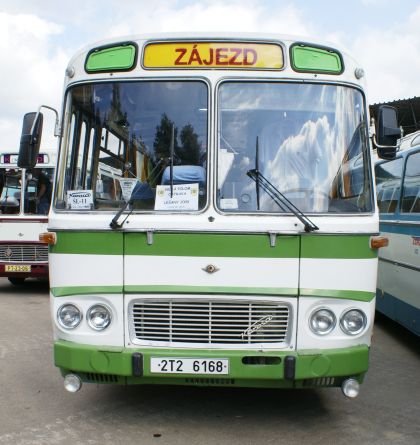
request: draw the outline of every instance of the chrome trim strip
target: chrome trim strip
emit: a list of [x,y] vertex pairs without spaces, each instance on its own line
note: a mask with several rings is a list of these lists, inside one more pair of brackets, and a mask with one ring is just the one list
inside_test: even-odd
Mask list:
[[420,221],[410,221],[392,220],[380,220],[380,224],[391,225],[413,226],[420,226]]
[[379,258],[379,262],[380,261],[390,264],[400,267],[401,267],[416,271],[416,272],[420,272],[420,267],[415,266],[405,263],[399,262],[392,260],[384,258]]

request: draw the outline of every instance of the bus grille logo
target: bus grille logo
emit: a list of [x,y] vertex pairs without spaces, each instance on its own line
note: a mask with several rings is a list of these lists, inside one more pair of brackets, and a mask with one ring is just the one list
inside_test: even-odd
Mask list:
[[250,326],[241,334],[243,340],[245,336],[249,336],[255,332],[259,331],[261,328],[269,323],[273,320],[273,316],[271,315],[267,315],[258,320]]
[[5,250],[4,255],[6,258],[10,258],[11,257],[13,253],[11,249],[9,248]]

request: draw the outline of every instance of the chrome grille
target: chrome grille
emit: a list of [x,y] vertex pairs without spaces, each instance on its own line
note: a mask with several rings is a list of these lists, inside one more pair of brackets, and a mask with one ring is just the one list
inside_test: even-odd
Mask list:
[[48,246],[44,244],[0,244],[0,262],[27,263],[41,263],[48,262]]
[[166,300],[144,300],[135,300],[130,306],[130,332],[133,342],[140,340],[169,343],[229,344],[284,343],[288,341],[288,334],[290,314],[291,310],[288,304],[283,302],[235,301]]

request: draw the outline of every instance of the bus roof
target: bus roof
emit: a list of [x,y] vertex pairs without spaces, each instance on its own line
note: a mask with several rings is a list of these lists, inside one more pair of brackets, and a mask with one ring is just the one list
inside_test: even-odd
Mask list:
[[401,144],[399,150],[400,151],[408,150],[409,149],[420,145],[420,130],[418,131],[410,134],[406,136],[401,139]]
[[[350,56],[335,45],[321,40],[295,36],[274,34],[244,33],[157,33],[159,34],[131,35],[95,42],[79,50],[71,60],[67,69],[66,83],[70,84],[84,80],[101,80],[119,77],[134,78],[152,76],[159,70],[160,75],[184,75],[189,69],[189,74],[213,77],[229,71],[232,75],[252,76],[263,71],[264,76],[276,78],[293,78],[348,82],[364,88],[364,75],[360,65]],[[241,49],[241,45],[250,45],[248,52],[266,45],[281,47],[281,61],[276,65],[268,65],[253,66],[249,63],[240,64],[233,51]],[[104,66],[102,70],[92,62],[93,58],[101,55],[101,51],[111,51],[117,48],[123,52],[131,43],[136,53],[132,65],[122,66],[115,68]],[[163,66],[149,65],[145,56],[145,49],[156,44],[155,59],[167,57],[161,50],[170,44],[185,44],[187,52],[179,64],[174,62]],[[219,45],[214,51],[218,51],[222,61],[218,66],[206,63],[209,57],[200,51],[209,51],[210,44]],[[309,65],[317,60],[325,60],[326,66],[322,69],[305,66],[309,60]],[[178,55],[182,57],[181,50],[174,45]],[[187,63],[202,59],[204,63]],[[330,66],[337,62],[337,69]],[[115,52],[112,56],[114,61],[117,57]],[[299,65],[303,59],[303,66]],[[297,50],[299,52],[299,64]]]

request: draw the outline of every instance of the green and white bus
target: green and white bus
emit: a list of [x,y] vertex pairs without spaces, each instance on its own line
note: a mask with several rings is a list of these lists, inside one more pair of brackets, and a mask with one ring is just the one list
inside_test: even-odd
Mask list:
[[[87,47],[72,58],[66,72],[59,155],[48,230],[42,239],[49,242],[51,309],[54,328],[54,359],[69,391],[77,391],[83,383],[200,385],[283,388],[342,387],[346,396],[355,397],[367,369],[374,317],[377,268],[378,216],[375,200],[363,69],[348,55],[325,45],[274,35],[170,35],[164,34],[112,40]],[[24,124],[21,146],[22,163],[36,151],[39,112]]]

